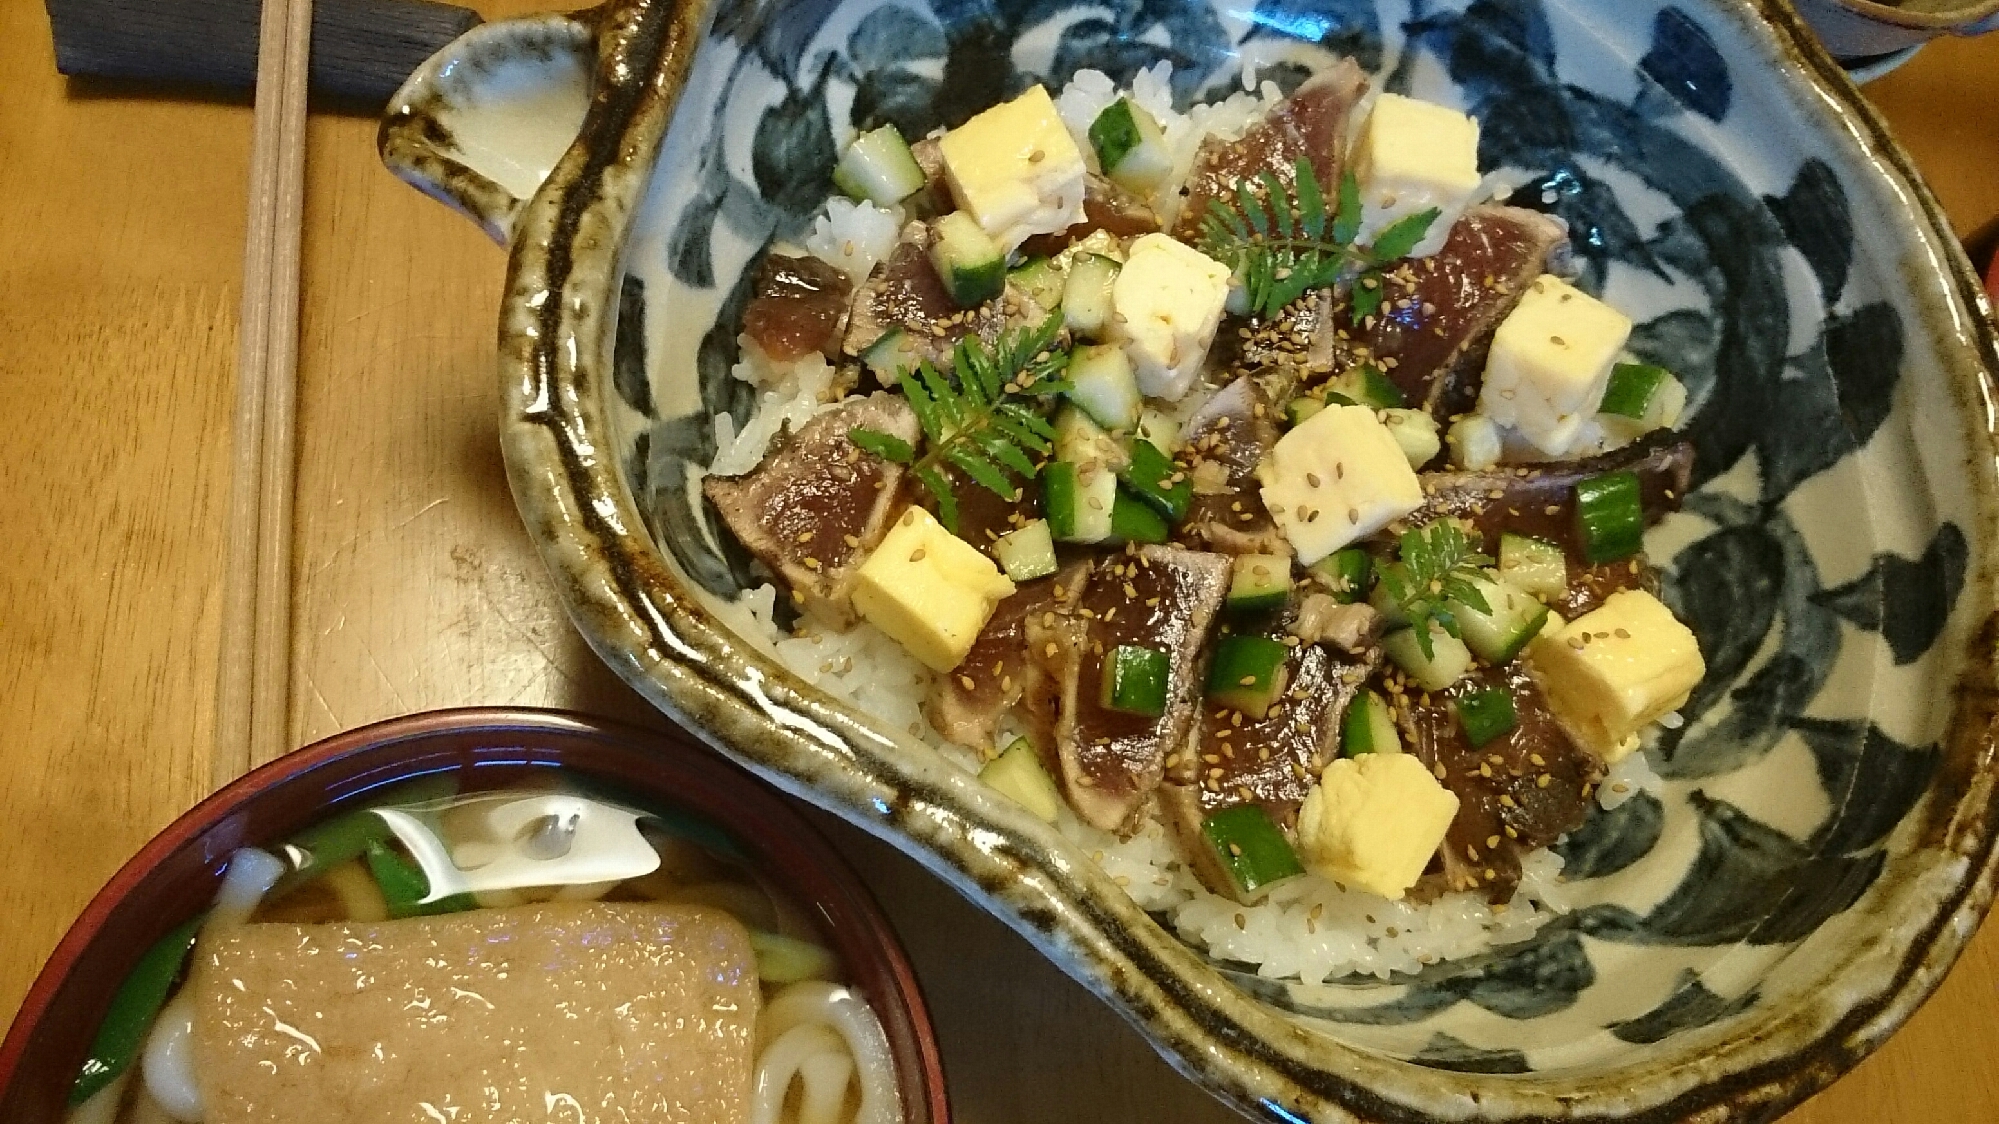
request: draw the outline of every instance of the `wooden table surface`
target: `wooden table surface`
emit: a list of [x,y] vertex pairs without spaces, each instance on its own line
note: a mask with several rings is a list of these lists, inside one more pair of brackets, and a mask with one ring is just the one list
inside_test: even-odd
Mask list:
[[[13,1011],[39,964],[92,893],[143,841],[207,792],[250,119],[241,100],[166,98],[56,76],[41,3],[0,0],[0,388],[13,411],[0,468],[0,868],[0,1013]],[[547,705],[656,722],[642,702],[601,666],[568,624],[511,507],[495,437],[494,316],[504,257],[470,226],[391,179],[376,162],[372,119],[324,114],[311,122],[305,244],[292,733],[299,744],[369,721],[429,708],[488,703]],[[1126,1026],[1012,935],[885,846],[828,822],[900,927],[933,1006],[958,1117],[969,1124],[1073,1119],[1125,1124],[1236,1119],[1172,1072]],[[1990,1124],[1999,1114],[1999,927],[1988,926],[1938,993],[1885,1049],[1788,1119],[1798,1124],[1859,1121]],[[1963,234],[1999,215],[1999,38],[1937,43],[1869,91],[1894,122]],[[488,17],[539,6],[536,0],[488,0]]]

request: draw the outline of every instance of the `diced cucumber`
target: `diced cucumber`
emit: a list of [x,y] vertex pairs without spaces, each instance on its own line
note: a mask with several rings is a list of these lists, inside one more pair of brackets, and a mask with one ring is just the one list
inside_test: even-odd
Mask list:
[[1304,874],[1304,869],[1290,843],[1264,807],[1254,803],[1243,803],[1217,811],[1202,822],[1201,834],[1226,873],[1239,901],[1249,904],[1265,896],[1273,885]]
[[1072,387],[1066,396],[1101,426],[1114,430],[1128,430],[1136,426],[1142,405],[1142,400],[1131,361],[1120,346],[1113,344],[1096,344],[1078,348],[1073,353],[1068,366],[1068,378]]
[[1176,418],[1157,410],[1147,407],[1142,409],[1135,436],[1151,443],[1164,453],[1170,455],[1179,449],[1181,426]]
[[1112,515],[1117,493],[1116,475],[1101,466],[1079,466],[1063,460],[1046,465],[1042,472],[1044,514],[1052,537],[1058,541],[1082,543],[1102,542],[1112,537]]
[[1040,257],[1029,260],[1008,273],[1009,281],[1027,295],[1044,311],[1051,312],[1060,307],[1066,279],[1050,258]]
[[1372,560],[1364,549],[1351,547],[1333,553],[1314,563],[1310,569],[1328,589],[1336,602],[1350,604],[1367,598],[1372,576]]
[[1468,414],[1453,422],[1446,437],[1452,451],[1451,460],[1458,466],[1469,471],[1483,471],[1497,464],[1504,447],[1498,426],[1487,417],[1477,414]]
[[1349,758],[1368,753],[1401,753],[1399,736],[1388,704],[1376,691],[1368,690],[1362,692],[1350,703],[1342,722],[1341,753]]
[[1585,558],[1594,566],[1618,561],[1638,553],[1643,544],[1643,515],[1640,483],[1635,473],[1628,469],[1585,479],[1576,486],[1576,516]]
[[856,137],[843,154],[833,173],[834,185],[845,194],[884,207],[894,206],[924,186],[926,177],[897,129],[890,123]]
[[1029,740],[1023,737],[1014,740],[1005,751],[982,767],[979,776],[981,781],[1020,804],[1044,822],[1055,823],[1062,803],[1059,793]]
[[1510,662],[1539,632],[1549,616],[1546,606],[1522,589],[1504,580],[1472,579],[1471,583],[1486,601],[1487,611],[1452,600],[1447,603],[1458,625],[1465,644],[1484,661],[1495,666]]
[[862,352],[861,359],[883,387],[891,387],[897,385],[903,373],[914,370],[924,358],[909,333],[900,327],[892,327]]
[[1057,413],[1053,426],[1055,433],[1053,447],[1055,460],[1083,466],[1104,466],[1115,472],[1124,470],[1131,457],[1125,446],[1081,409],[1073,405],[1064,405]]
[[1432,622],[1429,627],[1433,654],[1425,656],[1414,629],[1407,628],[1391,633],[1382,640],[1383,653],[1419,686],[1427,691],[1441,691],[1462,678],[1471,668],[1472,653],[1462,640],[1452,636],[1439,625]]
[[952,301],[961,308],[974,308],[1001,295],[1006,283],[1005,253],[967,212],[955,211],[933,221],[930,256],[937,273]]
[[1290,556],[1252,554],[1236,556],[1233,562],[1232,583],[1225,602],[1226,611],[1236,614],[1266,612],[1281,609],[1287,603],[1292,585]]
[[1213,652],[1205,694],[1210,702],[1259,718],[1265,717],[1270,706],[1281,696],[1286,685],[1285,664],[1291,649],[1281,641],[1267,636],[1236,634],[1223,638]]
[[1049,524],[1044,520],[1034,520],[1000,537],[993,545],[993,553],[1010,581],[1025,582],[1054,573],[1058,565]]
[[1145,501],[1137,497],[1128,489],[1119,486],[1115,491],[1111,517],[1110,541],[1140,543],[1164,543],[1170,538],[1171,528],[1162,515]]
[[1408,405],[1399,388],[1378,368],[1370,364],[1364,364],[1344,372],[1329,384],[1329,389],[1345,396],[1355,403],[1377,409],[1401,409]]
[[1062,300],[1062,309],[1066,326],[1074,333],[1092,339],[1102,339],[1112,322],[1112,287],[1120,267],[1116,261],[1103,255],[1078,255],[1069,269]]
[[1307,395],[1294,398],[1285,405],[1285,417],[1288,424],[1293,427],[1300,425],[1323,410],[1326,404],[1322,398]]
[[1502,578],[1522,590],[1543,598],[1558,598],[1566,592],[1568,583],[1566,558],[1561,548],[1553,543],[1533,537],[1507,532],[1501,534],[1498,556],[1498,567]]
[[1477,749],[1514,730],[1517,724],[1516,709],[1510,692],[1503,688],[1488,688],[1467,693],[1455,702],[1460,723],[1472,745]]
[[1386,409],[1383,416],[1384,425],[1401,449],[1412,469],[1420,469],[1436,457],[1442,447],[1437,423],[1427,412],[1407,409]]
[[1118,185],[1139,193],[1149,192],[1160,185],[1172,171],[1173,159],[1160,127],[1150,113],[1127,98],[1121,98],[1100,112],[1087,132],[1105,175]]
[[1120,478],[1131,492],[1151,506],[1170,521],[1177,522],[1185,516],[1192,499],[1192,485],[1167,454],[1151,442],[1141,438],[1130,441],[1128,447],[1129,462],[1119,473]]
[[1663,368],[1643,363],[1619,363],[1614,365],[1599,408],[1600,412],[1636,419],[1644,416],[1655,394],[1665,382],[1672,379],[1672,375]]
[[1099,702],[1103,708],[1146,717],[1157,717],[1164,714],[1167,705],[1170,673],[1170,659],[1164,651],[1138,645],[1119,645],[1111,650],[1103,660]]

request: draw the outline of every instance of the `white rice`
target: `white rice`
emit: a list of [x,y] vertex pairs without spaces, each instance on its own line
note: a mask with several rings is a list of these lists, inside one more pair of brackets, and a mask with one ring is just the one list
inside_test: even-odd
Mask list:
[[[1385,978],[1524,939],[1568,908],[1559,857],[1544,849],[1524,856],[1521,886],[1509,906],[1492,907],[1477,893],[1450,893],[1424,904],[1383,899],[1312,873],[1286,883],[1252,907],[1209,893],[1180,859],[1164,825],[1150,818],[1127,840],[1088,826],[1064,809],[1057,826],[1147,911],[1165,916],[1181,936],[1204,946],[1217,958],[1247,963],[1265,977],[1315,983],[1356,972]],[[729,628],[806,681],[925,744],[970,772],[978,767],[975,755],[942,739],[921,713],[933,674],[895,642],[866,622],[839,633],[805,621],[793,635],[775,623],[776,588],[766,584],[743,594],[717,613]],[[834,370],[817,354],[789,364],[773,363],[748,337],[741,337],[742,357],[731,373],[761,390],[753,416],[739,433],[726,413],[714,417],[718,453],[707,471],[730,476],[751,470],[783,427],[795,428],[838,403],[829,401]],[[1234,139],[1283,96],[1272,82],[1182,114],[1172,108],[1169,63],[1162,62],[1136,76],[1130,95],[1159,120],[1175,158],[1176,171],[1154,201],[1164,222],[1204,135]],[[893,248],[901,213],[835,197],[814,224],[805,249],[859,279]],[[1077,74],[1056,99],[1058,112],[1087,155],[1089,124],[1119,93],[1107,75],[1087,69]],[[1662,783],[1638,752],[1613,767],[1598,794],[1606,809]]]

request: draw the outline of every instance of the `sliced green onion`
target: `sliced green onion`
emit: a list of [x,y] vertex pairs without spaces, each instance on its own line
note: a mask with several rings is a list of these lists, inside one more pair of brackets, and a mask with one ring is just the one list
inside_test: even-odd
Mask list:
[[1214,650],[1205,694],[1210,701],[1257,718],[1266,717],[1269,708],[1282,693],[1285,685],[1284,668],[1291,649],[1279,640],[1266,636],[1237,634],[1224,637]]
[[1246,803],[1220,810],[1203,820],[1201,833],[1233,885],[1240,900],[1247,902],[1267,891],[1272,885],[1304,873],[1304,869],[1291,845],[1267,811],[1260,804]]
[[1129,445],[1129,462],[1119,473],[1120,478],[1133,494],[1150,505],[1162,515],[1176,523],[1185,516],[1192,499],[1192,483],[1177,468],[1170,457],[1151,441],[1136,438]]
[[1118,645],[1104,659],[1099,702],[1104,708],[1140,716],[1157,717],[1164,714],[1167,704],[1170,667],[1169,657],[1161,650],[1133,645]]
[[1515,706],[1510,692],[1503,688],[1489,688],[1470,692],[1455,701],[1460,722],[1473,747],[1482,747],[1513,730],[1517,724]]
[[1657,391],[1672,377],[1669,371],[1653,365],[1638,363],[1619,363],[1614,366],[1600,407],[1600,412],[1636,419],[1644,417]]
[[147,950],[116,991],[69,1093],[69,1106],[79,1106],[117,1079],[138,1055],[189,954],[206,914],[184,921]]
[[1162,515],[1126,488],[1118,487],[1115,492],[1111,512],[1111,539],[1123,542],[1155,544],[1168,542],[1172,530]]
[[765,982],[780,985],[811,979],[833,979],[839,964],[831,951],[817,944],[751,928],[749,938],[757,964],[759,978]]
[[1644,526],[1640,482],[1635,473],[1629,470],[1621,470],[1583,480],[1576,486],[1576,516],[1585,558],[1594,566],[1618,561],[1638,553],[1642,547]]
[[382,892],[391,917],[396,919],[467,911],[477,906],[471,894],[454,894],[429,903],[424,901],[430,891],[429,880],[423,871],[381,842],[372,842],[365,849],[366,865]]
[[1361,693],[1350,703],[1342,722],[1341,751],[1347,758],[1378,752],[1393,753],[1401,751],[1400,741],[1388,703],[1377,693],[1369,689]]
[[1344,605],[1367,599],[1372,574],[1372,560],[1362,548],[1347,548],[1327,556],[1314,563],[1310,569],[1327,587],[1336,601]]

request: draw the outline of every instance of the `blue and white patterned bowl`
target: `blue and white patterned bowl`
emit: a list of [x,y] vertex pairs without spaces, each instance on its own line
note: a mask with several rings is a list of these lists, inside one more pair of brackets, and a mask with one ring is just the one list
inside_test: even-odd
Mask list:
[[[724,0],[614,1],[603,9],[479,28],[427,64],[397,98],[381,132],[389,167],[513,245],[500,333],[504,446],[517,502],[582,632],[626,680],[740,762],[895,843],[1021,932],[1138,1026],[1179,1068],[1246,1112],[1275,1120],[1767,1120],[1831,1080],[1889,1034],[1937,984],[1985,911],[1994,883],[1992,386],[1999,359],[1985,301],[1928,193],[1852,87],[1775,0],[1379,0]],[[687,468],[713,457],[713,413],[746,414],[750,391],[728,375],[752,263],[773,238],[796,238],[829,189],[829,168],[844,137],[887,119],[912,136],[1087,65],[1127,81],[1138,67],[1169,59],[1183,101],[1226,93],[1245,58],[1292,82],[1327,52],[1353,54],[1388,87],[1463,106],[1484,120],[1482,163],[1526,184],[1515,200],[1569,220],[1588,286],[1636,316],[1633,349],[1688,379],[1699,489],[1648,541],[1668,569],[1667,597],[1699,635],[1710,673],[1684,711],[1690,722],[1647,750],[1665,785],[1594,818],[1561,846],[1580,908],[1527,943],[1402,979],[1281,985],[1209,960],[1142,912],[1076,848],[912,740],[823,695],[730,636],[709,609],[748,580],[689,493]]]

